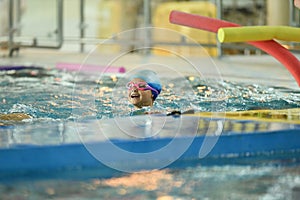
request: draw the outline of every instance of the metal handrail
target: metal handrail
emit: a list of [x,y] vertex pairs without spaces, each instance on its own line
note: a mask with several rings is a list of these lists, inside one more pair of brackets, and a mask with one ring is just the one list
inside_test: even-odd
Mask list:
[[[86,38],[85,37],[85,30],[87,26],[85,22],[85,14],[84,10],[85,4],[85,0],[80,0],[80,23],[79,27],[80,31],[80,39]],[[84,47],[85,43],[81,41],[80,42],[80,52],[84,52]]]
[[[300,10],[297,9],[294,5],[294,0],[290,0],[290,10],[289,21],[289,25],[291,26],[300,27]],[[296,16],[296,15],[297,11],[299,15],[299,19],[297,21]]]
[[[19,39],[25,38],[16,36],[16,34],[20,28],[19,26],[20,20],[20,0],[9,0],[9,30],[8,41],[9,57],[13,56],[13,52],[21,47],[43,48],[54,49],[60,49],[65,41],[69,41],[76,42],[80,44],[80,51],[84,53],[84,45],[89,44],[95,43],[99,43],[99,41],[104,41],[103,39],[91,38],[87,38],[85,34],[86,25],[85,20],[85,14],[84,10],[85,4],[85,0],[80,0],[80,20],[79,28],[80,36],[76,40],[68,38],[64,38],[63,33],[63,0],[56,0],[57,4],[57,15],[56,19],[57,23],[57,28],[56,30],[57,36],[56,40],[57,44],[53,45],[40,45],[36,38],[27,39],[26,44],[22,39],[21,42],[15,42]],[[228,48],[239,49],[240,47],[234,44],[230,45],[231,44],[225,45],[218,42],[215,44],[201,44],[202,46],[211,47],[217,47],[217,51],[219,57],[223,55],[223,48]],[[151,10],[150,0],[144,0],[144,26],[146,27],[151,26],[151,20],[150,16]],[[290,25],[295,26],[300,26],[296,19],[295,20],[295,15],[298,10],[293,6],[293,0],[290,0]],[[223,0],[214,0],[217,7],[217,18],[222,20]],[[151,32],[144,33],[147,37],[142,42],[146,43],[150,45],[158,44],[158,41],[153,41],[152,37]],[[161,42],[160,45],[177,45],[192,46],[194,45],[184,42]],[[128,44],[139,44],[135,41],[126,41],[122,41],[117,38],[110,41],[111,44],[124,44],[124,42]],[[17,1],[17,11],[18,12],[14,13],[14,2]],[[16,13],[17,23],[17,26],[14,22],[14,17]]]
[[[218,19],[222,19],[223,17],[222,13],[223,7],[223,1],[221,0],[215,0],[215,3],[218,9],[217,10],[217,17]],[[222,44],[217,40],[217,53],[218,57],[221,57],[223,54]]]
[[[59,49],[62,47],[64,39],[63,36],[63,0],[56,0],[57,4],[57,20],[56,18],[57,24],[57,28],[55,32],[56,32],[57,36],[57,44],[55,45],[38,45],[38,42],[36,38],[33,38],[32,42],[33,43],[29,45],[19,44],[15,45],[14,42],[14,34],[17,30],[14,25],[14,0],[10,0],[9,3],[9,39],[8,43],[9,55],[11,57],[13,56],[13,52],[21,47],[45,48],[52,49]],[[17,14],[20,13],[20,1],[18,0],[17,3]]]

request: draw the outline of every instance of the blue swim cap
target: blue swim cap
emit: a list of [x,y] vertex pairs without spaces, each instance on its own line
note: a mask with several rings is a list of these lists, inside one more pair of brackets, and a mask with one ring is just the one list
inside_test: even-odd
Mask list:
[[138,78],[144,80],[150,86],[158,91],[158,94],[152,91],[152,93],[154,100],[155,100],[160,93],[162,88],[161,83],[157,75],[154,71],[148,70],[140,70],[131,76],[131,79],[136,78]]

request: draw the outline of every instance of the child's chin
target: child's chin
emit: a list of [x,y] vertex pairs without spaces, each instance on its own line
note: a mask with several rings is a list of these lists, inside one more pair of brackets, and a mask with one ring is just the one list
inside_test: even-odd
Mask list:
[[130,99],[130,102],[134,105],[136,105],[140,103],[140,99]]

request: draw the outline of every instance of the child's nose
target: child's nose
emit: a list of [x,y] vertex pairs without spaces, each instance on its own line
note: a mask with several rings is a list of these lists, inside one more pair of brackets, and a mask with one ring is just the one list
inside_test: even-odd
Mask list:
[[132,86],[132,91],[137,92],[138,90],[138,89],[135,85],[133,88]]

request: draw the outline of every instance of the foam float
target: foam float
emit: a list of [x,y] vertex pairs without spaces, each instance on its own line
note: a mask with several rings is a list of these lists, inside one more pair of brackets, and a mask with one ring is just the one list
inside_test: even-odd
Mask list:
[[[192,14],[179,11],[173,11],[170,13],[169,20],[170,22],[176,24],[204,30],[211,32],[217,33],[219,29],[223,28],[234,27],[240,27],[240,25],[230,22],[213,18]],[[280,44],[273,40],[268,40],[266,41],[254,41],[246,42],[264,51],[269,54],[275,58],[285,66],[296,80],[300,87],[300,61],[296,57]]]
[[106,73],[125,73],[126,69],[124,67],[120,66],[105,66],[89,64],[68,63],[64,62],[61,62],[56,64],[56,68],[61,70],[74,71],[89,73],[101,72]]
[[240,27],[220,28],[218,31],[218,39],[221,43],[230,42],[240,42],[259,41],[263,41],[275,39],[285,41],[296,42],[300,42],[300,28],[285,26],[243,26],[245,27]]

